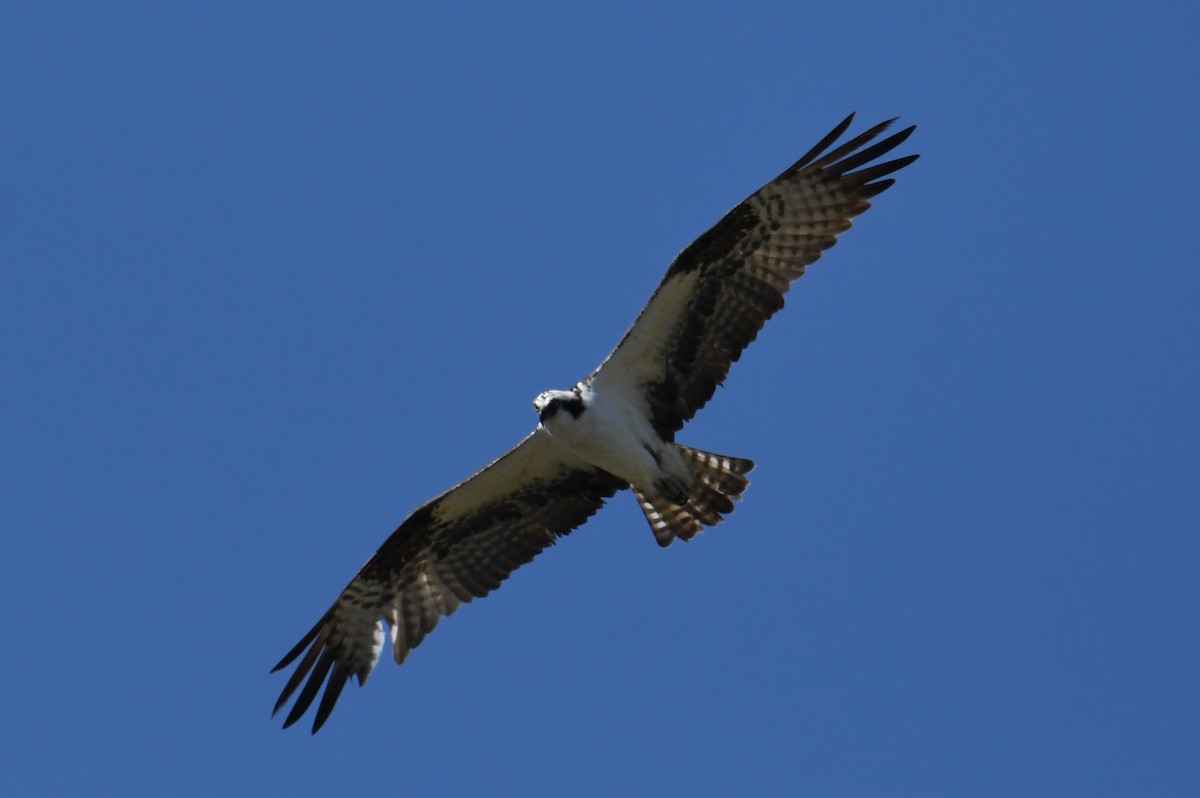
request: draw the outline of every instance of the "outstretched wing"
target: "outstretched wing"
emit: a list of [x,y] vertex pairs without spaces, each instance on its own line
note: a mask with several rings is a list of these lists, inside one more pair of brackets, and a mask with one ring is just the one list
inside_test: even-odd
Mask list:
[[915,128],[911,127],[865,147],[895,120],[880,124],[827,152],[851,125],[853,113],[793,166],[738,205],[676,258],[650,301],[615,350],[589,379],[596,385],[643,397],[656,431],[667,441],[703,407],[727,376],[730,368],[772,315],[783,307],[786,290],[851,226],[851,220],[871,207],[869,200],[894,184],[894,178],[881,179],[917,160],[917,154],[867,166],[905,141]]
[[496,589],[509,574],[588,519],[625,483],[612,475],[581,462],[567,462],[539,429],[489,467],[413,512],[385,542],[306,636],[271,671],[285,668],[303,655],[274,706],[277,713],[303,684],[283,727],[293,725],[308,709],[325,683],[313,725],[314,733],[324,724],[351,675],[364,685],[378,660],[384,646],[384,623],[389,628],[395,661],[400,664],[443,617],[451,614],[462,604]]

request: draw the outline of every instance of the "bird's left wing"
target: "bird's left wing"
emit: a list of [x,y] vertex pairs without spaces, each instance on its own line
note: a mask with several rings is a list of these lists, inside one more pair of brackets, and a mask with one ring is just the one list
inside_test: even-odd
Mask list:
[[918,159],[914,154],[875,164],[910,136],[913,126],[871,144],[891,123],[881,123],[839,145],[837,141],[852,123],[852,114],[787,170],[742,202],[677,256],[650,301],[615,350],[589,379],[597,386],[644,398],[644,409],[660,436],[668,441],[710,399],[746,346],[750,345],[769,318],[781,308],[790,285],[850,228],[852,219],[870,208],[870,200],[895,182],[888,176]]
[[313,628],[271,671],[281,670],[301,658],[275,705],[275,713],[301,688],[283,726],[293,725],[308,709],[325,683],[313,725],[314,733],[324,724],[351,675],[364,685],[382,653],[386,621],[396,662],[400,664],[444,616],[452,614],[461,604],[486,595],[520,566],[588,519],[626,483],[581,461],[569,463],[539,429],[490,466],[413,512],[382,545]]

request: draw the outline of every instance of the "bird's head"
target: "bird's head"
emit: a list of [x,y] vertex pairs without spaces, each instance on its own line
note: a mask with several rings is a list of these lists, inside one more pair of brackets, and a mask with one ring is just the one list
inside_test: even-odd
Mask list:
[[547,420],[556,416],[560,410],[565,410],[570,413],[572,418],[578,418],[584,409],[583,400],[576,391],[552,390],[541,393],[534,401],[534,409],[538,414],[540,423],[546,424]]

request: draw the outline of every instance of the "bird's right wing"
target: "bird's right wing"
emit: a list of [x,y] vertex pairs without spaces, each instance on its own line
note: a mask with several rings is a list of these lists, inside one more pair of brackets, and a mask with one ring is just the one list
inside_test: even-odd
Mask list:
[[389,628],[395,661],[400,664],[444,616],[451,614],[464,602],[487,595],[516,569],[588,519],[626,483],[581,461],[568,462],[540,428],[492,465],[413,512],[388,539],[348,585],[329,610],[273,669],[273,673],[300,659],[274,707],[276,712],[301,688],[283,726],[291,726],[306,712],[327,680],[314,720],[313,733],[325,722],[350,676],[364,684],[377,663],[384,644],[384,623]]

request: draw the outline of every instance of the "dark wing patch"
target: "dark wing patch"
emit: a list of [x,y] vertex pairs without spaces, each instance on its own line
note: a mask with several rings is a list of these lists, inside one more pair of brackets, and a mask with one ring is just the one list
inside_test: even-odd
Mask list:
[[[316,625],[272,670],[278,671],[300,659],[274,707],[277,713],[300,688],[293,706],[284,722],[285,729],[303,716],[326,683],[313,723],[313,734],[324,724],[351,675],[364,685],[379,658],[384,642],[384,622],[390,630],[394,659],[400,664],[444,616],[452,614],[461,604],[487,595],[523,564],[588,519],[626,483],[605,472],[555,464],[556,474],[536,477],[511,491],[472,507],[469,512],[446,512],[455,492],[470,488],[474,478],[415,511],[385,542]],[[505,457],[476,477],[489,477],[490,468],[504,467]],[[537,442],[529,438],[510,455]]]
[[727,377],[731,365],[755,338],[767,320],[784,306],[784,296],[793,281],[851,226],[851,220],[871,207],[869,200],[894,184],[893,178],[881,179],[918,159],[912,155],[859,169],[902,144],[914,130],[913,126],[864,148],[892,123],[884,122],[830,150],[852,122],[852,114],[786,171],[738,205],[676,258],[651,300],[618,347],[591,378],[597,382],[620,382],[645,394],[656,431],[667,441],[703,407]]
[[700,264],[715,263],[735,255],[741,242],[759,226],[762,222],[756,210],[748,202],[743,202],[732,210],[717,224],[704,233],[676,258],[666,276],[668,279],[673,273],[684,272],[697,268]]

